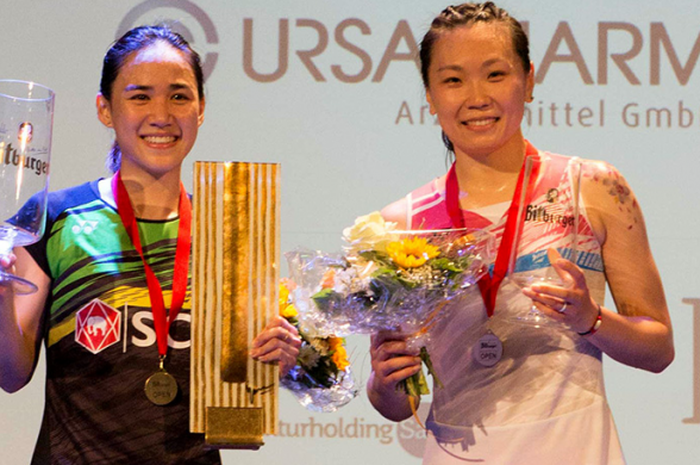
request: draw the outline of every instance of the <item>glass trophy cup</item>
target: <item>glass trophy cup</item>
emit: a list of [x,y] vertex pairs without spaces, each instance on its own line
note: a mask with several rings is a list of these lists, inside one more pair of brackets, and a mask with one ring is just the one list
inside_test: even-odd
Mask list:
[[[54,102],[55,93],[50,89],[37,83],[14,80],[0,80],[0,220],[0,256],[6,256],[11,253],[14,247],[24,246],[37,242],[44,234],[49,176],[49,164],[51,148]],[[7,270],[0,269],[0,285],[12,285],[16,294],[30,294],[38,290],[34,284],[12,274]]]
[[[536,186],[537,194],[530,205],[525,205],[525,194],[534,163],[539,163],[528,157],[525,164],[525,172],[522,189],[523,195],[517,217],[515,236],[508,272],[508,279],[521,289],[537,284],[545,284],[563,287],[568,286],[549,264],[546,251],[550,244],[559,250],[563,258],[577,263],[577,249],[579,225],[579,207],[581,172],[581,160],[577,158],[570,159],[561,179],[554,180],[554,186]],[[537,327],[562,327],[561,323],[546,316],[534,304],[510,316],[510,320],[516,323]],[[549,161],[547,154],[541,154],[541,171],[545,170]]]

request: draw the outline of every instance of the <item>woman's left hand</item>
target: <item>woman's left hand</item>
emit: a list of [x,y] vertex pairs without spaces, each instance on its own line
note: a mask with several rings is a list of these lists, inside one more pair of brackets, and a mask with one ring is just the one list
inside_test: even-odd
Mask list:
[[263,331],[253,340],[252,349],[249,354],[256,360],[267,363],[279,363],[280,369],[280,376],[283,377],[295,366],[301,342],[297,329],[285,319],[280,316],[277,316],[271,320]]
[[[564,286],[534,285],[524,292],[542,312],[580,333],[587,333],[586,340],[613,359],[630,366],[658,373],[664,370],[674,359],[672,326],[660,276],[652,256],[642,213],[637,200],[623,177],[613,166],[600,162],[585,162],[582,167],[581,197],[586,207],[586,216],[592,230],[595,241],[600,244],[605,276],[615,304],[615,310],[600,307],[592,298],[582,271],[572,263],[563,259],[553,250],[548,251],[550,262],[564,282]],[[588,333],[596,322],[599,310],[601,319],[595,334]],[[565,305],[564,314],[557,313]]]
[[524,289],[523,293],[533,300],[534,305],[541,311],[553,319],[565,324],[575,331],[581,333],[589,330],[595,322],[598,314],[598,305],[591,297],[583,271],[570,261],[563,259],[556,249],[550,248],[547,253],[550,263],[564,283],[564,287],[550,284],[535,284]]

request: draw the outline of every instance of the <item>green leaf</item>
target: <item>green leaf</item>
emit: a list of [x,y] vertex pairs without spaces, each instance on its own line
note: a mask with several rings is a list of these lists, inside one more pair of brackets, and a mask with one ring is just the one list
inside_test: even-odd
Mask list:
[[396,265],[387,253],[374,250],[359,252],[359,256],[369,261],[374,262],[377,266],[381,267],[385,267],[391,269],[397,269]]
[[425,364],[429,374],[432,376],[435,383],[438,387],[443,388],[443,385],[438,377],[436,373],[429,354],[426,347],[421,347],[420,352],[420,357],[424,364]]
[[431,393],[428,386],[427,381],[424,375],[422,369],[419,372],[404,380],[397,385],[397,389],[401,389],[409,396],[418,398],[422,395]]
[[381,267],[379,268],[373,272],[371,276],[376,278],[383,277],[387,277],[392,278],[396,276],[397,276],[397,270],[395,269],[390,268],[386,267]]
[[319,309],[323,311],[328,311],[335,303],[335,305],[339,304],[342,300],[342,294],[336,292],[331,288],[326,288],[318,292],[311,297]]
[[429,263],[431,267],[442,270],[449,271],[456,273],[460,273],[464,271],[464,268],[459,267],[455,262],[447,258],[438,258],[430,261]]

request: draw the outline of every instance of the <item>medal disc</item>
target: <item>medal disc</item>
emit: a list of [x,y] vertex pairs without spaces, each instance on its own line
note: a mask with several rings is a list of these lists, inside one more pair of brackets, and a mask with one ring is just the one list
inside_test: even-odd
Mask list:
[[490,331],[479,339],[473,349],[473,357],[476,362],[485,367],[491,367],[497,364],[502,359],[503,349],[502,343],[498,337],[492,333]]
[[144,388],[146,396],[153,404],[161,406],[169,404],[177,397],[178,391],[178,386],[174,377],[162,369],[149,377],[145,384]]

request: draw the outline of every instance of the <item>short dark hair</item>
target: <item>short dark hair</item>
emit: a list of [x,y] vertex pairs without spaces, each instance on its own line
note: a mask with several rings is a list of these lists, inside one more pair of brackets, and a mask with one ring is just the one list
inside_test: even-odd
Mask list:
[[[112,44],[104,58],[99,91],[107,101],[111,101],[113,84],[125,62],[131,54],[161,41],[166,43],[183,53],[189,62],[196,79],[198,95],[201,100],[204,96],[204,79],[200,56],[181,35],[173,31],[169,27],[162,25],[147,25],[133,28]],[[113,172],[119,169],[121,162],[121,151],[115,140],[108,156],[107,167]]]

